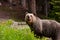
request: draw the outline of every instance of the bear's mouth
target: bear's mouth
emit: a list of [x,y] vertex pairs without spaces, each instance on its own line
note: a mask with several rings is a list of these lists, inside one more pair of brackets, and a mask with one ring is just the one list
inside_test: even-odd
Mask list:
[[28,21],[30,21],[29,17],[27,20]]

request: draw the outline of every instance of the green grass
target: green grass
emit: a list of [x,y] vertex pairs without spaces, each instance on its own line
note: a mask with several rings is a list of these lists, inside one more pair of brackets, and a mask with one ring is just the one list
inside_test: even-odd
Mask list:
[[[0,40],[40,40],[42,39],[34,37],[34,35],[29,28],[20,29],[16,29],[9,26],[12,24],[12,21],[10,20],[7,21],[3,22],[0,22]],[[46,38],[43,38],[42,40],[46,40]]]

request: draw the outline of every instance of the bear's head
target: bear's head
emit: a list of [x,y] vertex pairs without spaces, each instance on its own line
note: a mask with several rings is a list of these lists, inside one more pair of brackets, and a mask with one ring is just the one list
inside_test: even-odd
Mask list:
[[30,13],[26,12],[25,19],[25,21],[29,23],[33,23],[36,19],[36,16],[32,13]]

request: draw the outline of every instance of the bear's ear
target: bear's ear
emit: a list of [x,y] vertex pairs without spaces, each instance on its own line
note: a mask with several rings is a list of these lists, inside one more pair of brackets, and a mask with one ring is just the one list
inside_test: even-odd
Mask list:
[[29,12],[25,12],[25,16],[27,13]]
[[26,15],[28,12],[25,12]]
[[36,16],[38,15],[36,13],[32,13]]

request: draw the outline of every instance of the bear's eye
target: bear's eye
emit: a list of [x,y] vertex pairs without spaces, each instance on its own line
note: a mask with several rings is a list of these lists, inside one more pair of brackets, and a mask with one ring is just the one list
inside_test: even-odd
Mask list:
[[33,16],[31,15],[30,15],[31,17]]

